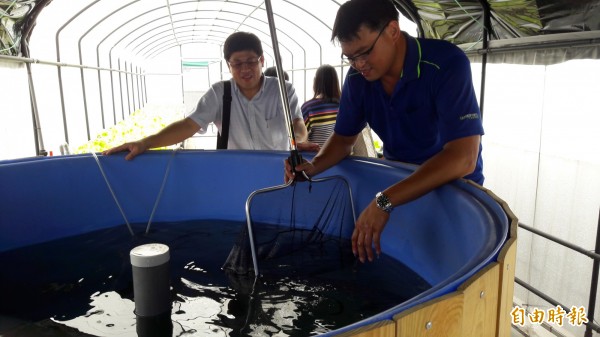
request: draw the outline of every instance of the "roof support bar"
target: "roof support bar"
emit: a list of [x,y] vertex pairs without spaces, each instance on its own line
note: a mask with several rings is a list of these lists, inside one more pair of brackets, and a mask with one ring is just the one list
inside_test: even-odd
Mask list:
[[[487,48],[490,35],[491,30],[492,32],[491,21],[491,15],[490,6],[487,0],[479,0],[482,6],[483,12],[484,24],[482,34],[482,41],[484,48]],[[487,67],[487,54],[482,55],[481,74],[480,99],[480,110],[483,119],[484,108],[486,75]]]
[[[56,52],[57,63],[60,63],[61,58],[60,55],[60,40],[59,38],[62,31],[66,27],[81,14],[86,11],[101,0],[96,0],[89,4],[82,9],[68,20],[58,29],[56,35],[55,33]],[[63,84],[61,67],[60,64],[57,68],[58,75],[59,89],[60,98],[63,120],[63,124],[65,140],[66,143],[69,143],[69,139],[67,123],[65,105]],[[89,125],[88,127],[88,136],[89,134]],[[86,121],[87,123],[87,116]]]

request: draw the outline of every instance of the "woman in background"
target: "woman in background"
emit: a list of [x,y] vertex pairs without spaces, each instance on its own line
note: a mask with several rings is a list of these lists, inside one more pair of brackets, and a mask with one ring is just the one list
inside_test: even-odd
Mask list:
[[308,141],[316,143],[322,147],[332,133],[334,129],[339,106],[340,97],[341,93],[337,71],[330,65],[322,65],[317,69],[314,80],[313,87],[314,94],[313,98],[304,103],[301,108],[304,120],[308,133]]

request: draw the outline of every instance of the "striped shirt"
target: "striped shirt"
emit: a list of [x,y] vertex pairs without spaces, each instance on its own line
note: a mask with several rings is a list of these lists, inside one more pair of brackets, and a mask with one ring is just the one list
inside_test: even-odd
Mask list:
[[316,143],[322,146],[333,132],[335,125],[337,115],[339,106],[339,102],[328,102],[317,98],[313,98],[302,105],[301,110],[308,133],[308,141]]

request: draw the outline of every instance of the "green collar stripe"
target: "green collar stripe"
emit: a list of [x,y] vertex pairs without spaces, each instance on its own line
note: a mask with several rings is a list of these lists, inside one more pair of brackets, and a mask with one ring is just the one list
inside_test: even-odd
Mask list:
[[417,67],[417,76],[419,79],[420,75],[420,64],[423,63],[431,65],[437,68],[438,70],[442,68],[441,67],[435,63],[423,60],[422,59],[422,52],[419,40],[417,39],[415,39],[418,49],[419,59]]
[[420,43],[417,38],[416,40],[415,38],[416,43],[417,43],[419,59],[418,58],[417,69],[417,78],[420,78],[420,66],[422,54]]

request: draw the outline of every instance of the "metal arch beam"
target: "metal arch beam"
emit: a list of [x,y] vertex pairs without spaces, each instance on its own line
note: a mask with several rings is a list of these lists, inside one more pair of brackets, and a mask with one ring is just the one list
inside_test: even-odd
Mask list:
[[168,14],[170,21],[172,32],[175,39],[176,41],[177,39],[177,35],[175,31],[175,28],[173,24],[173,16],[171,10],[171,5],[169,0],[166,0],[167,5],[166,5],[168,12]]
[[[154,36],[151,36],[142,41],[133,40],[125,47],[129,47],[134,41],[139,43],[130,49],[133,51],[139,50],[137,49],[143,44],[147,42]],[[212,32],[221,33],[229,35],[231,33],[229,32],[217,30],[213,30],[210,29],[205,31]],[[182,25],[184,26],[179,26],[178,28],[194,26],[195,27],[200,27],[202,26],[190,25]],[[178,21],[181,22],[194,20],[196,19],[187,19],[185,20]],[[160,32],[159,33],[167,32],[166,31],[168,30],[164,30]],[[156,29],[162,27],[160,26],[153,28]],[[223,28],[229,28],[224,26],[223,26]],[[209,26],[212,27],[216,27],[214,26]]]
[[[121,42],[127,37],[134,33],[140,29],[145,26],[141,26],[127,34],[122,38],[114,44],[113,48]],[[245,25],[254,29],[266,35],[269,35],[261,29],[247,23]],[[222,19],[224,18],[215,18],[219,21],[229,22],[233,22],[237,23],[237,21]],[[282,34],[289,38],[292,42],[296,40],[290,36],[286,33],[282,31]],[[297,43],[295,44],[304,51],[305,56],[306,55],[306,51],[301,44]],[[213,25],[210,27],[217,27],[230,29],[229,27],[223,26]],[[149,32],[145,32],[132,40],[136,40]],[[178,13],[176,14],[184,14],[193,12],[197,11],[187,11]],[[256,18],[252,17],[252,19],[262,23],[266,23],[265,22]],[[183,19],[185,20],[174,21],[176,22],[180,22],[187,21],[195,19]],[[238,13],[230,12],[225,13],[240,15]],[[320,48],[320,44],[315,40],[316,45]],[[117,28],[118,29],[125,25],[124,24]],[[159,19],[166,18],[164,17],[160,17]],[[160,27],[164,26],[167,24],[159,26]],[[220,12],[226,12],[224,11],[217,11]],[[303,31],[306,33],[306,31],[302,30]],[[322,60],[322,54],[321,58]]]
[[396,7],[399,8],[401,13],[406,13],[413,22],[417,25],[418,33],[419,37],[424,37],[424,30],[422,25],[420,16],[412,1],[408,0],[394,0]]
[[[148,53],[143,53],[143,51],[149,47],[152,44],[156,42],[156,40],[151,42],[142,48],[141,47],[137,53],[138,54],[144,54],[141,56],[143,56]],[[213,25],[209,27],[216,27],[220,28],[231,29],[234,31],[236,31],[231,28],[226,26],[217,25]],[[258,28],[248,25],[248,27],[250,27],[264,34],[267,34]],[[152,36],[144,41],[145,42],[154,37],[165,31],[162,31]],[[231,22],[235,22],[237,21],[223,19],[219,19],[219,21]],[[177,22],[182,22],[191,20],[192,19],[188,19],[179,21]],[[189,25],[185,25],[178,28],[188,27],[191,25]],[[226,32],[219,31],[215,31],[220,33],[224,33]],[[297,43],[298,47],[302,48],[302,46],[298,44]],[[192,26],[196,27],[200,27],[201,26],[192,25]],[[139,45],[135,47],[137,48]]]
[[[292,21],[291,21],[284,17],[279,16],[284,20],[290,23],[297,28],[305,33],[307,32]],[[321,46],[319,42],[310,35],[306,34],[310,38],[313,40],[320,49],[320,60],[322,60],[322,55]],[[116,31],[124,26],[127,23],[124,23],[116,29],[111,32],[110,36]],[[232,12],[226,11],[217,11],[222,12],[239,15],[239,13]],[[177,13],[178,14],[193,12],[198,12],[195,10],[193,11],[189,11]],[[264,23],[266,22],[253,17],[251,18],[260,22]],[[187,1],[178,4],[182,4],[192,2],[196,1]],[[108,37],[105,37],[100,44],[105,41]],[[284,32],[281,32],[285,35],[289,37],[289,35]],[[297,45],[304,50],[300,44]],[[224,19],[216,18],[221,21]],[[293,41],[296,39],[289,38]],[[208,1],[215,1],[213,0],[205,0]],[[131,32],[137,31],[138,29]],[[115,44],[113,48],[117,45]],[[143,14],[147,14],[147,12]],[[247,25],[251,27],[253,26]],[[256,29],[260,31],[262,30]],[[132,33],[128,34],[129,35]]]
[[[303,51],[304,57],[304,66],[306,63],[306,50],[302,45],[298,44],[297,45]],[[254,29],[268,36],[268,34],[264,32],[259,28],[258,28],[246,23],[245,25]],[[292,58],[292,64],[293,62],[294,55],[289,48],[284,45],[282,45],[289,53]],[[128,34],[122,37],[119,41],[115,43],[115,46],[121,42],[124,39],[134,32],[134,30]],[[230,29],[229,27],[217,25],[213,25],[210,27],[216,27]],[[286,33],[282,31],[283,34],[291,40],[294,41],[294,39]],[[166,48],[162,49],[161,52],[169,49],[173,47],[172,43]],[[195,20],[193,19],[183,19],[185,20],[175,21],[176,22],[181,22]],[[223,19],[218,19],[219,21],[236,22],[236,21],[227,20]],[[169,30],[164,30],[154,35],[154,36],[165,32]],[[153,53],[152,58],[156,56],[156,55],[160,53]],[[137,39],[133,39],[128,45],[132,45],[130,44]],[[163,27],[169,24],[165,24],[157,27]],[[140,52],[147,48],[145,47],[141,49],[140,48]],[[146,57],[148,53],[145,53],[142,57]],[[255,18],[251,18],[253,19],[262,22],[262,21]],[[146,34],[146,33],[138,36],[138,38]],[[264,43],[268,46],[272,48],[268,43]],[[177,28],[187,27],[186,26],[182,26]],[[187,12],[180,12],[183,13],[189,13]],[[137,49],[137,45],[136,47],[133,49]],[[200,25],[196,27],[201,27]]]
[[255,13],[260,6],[259,4],[258,6],[254,6],[254,9],[248,14],[244,16],[246,17],[242,20],[240,22],[237,29],[235,29],[235,31],[239,31],[239,29],[250,16]]
[[[185,44],[191,44],[200,43],[213,44],[218,46],[222,46],[222,41],[218,40],[204,39],[193,39],[194,35],[189,37],[193,38],[189,40],[187,40]],[[168,45],[164,45],[156,46],[155,49],[157,50],[152,51],[151,58],[155,57],[163,52],[176,46],[178,45],[176,44],[172,43]],[[269,53],[265,52],[263,52],[269,56],[269,57],[274,58],[274,56]]]
[[[98,61],[97,62],[99,66],[99,49],[101,44],[110,36],[115,32],[127,24],[129,22],[126,22],[121,25],[115,29],[109,34],[102,39],[98,44],[96,49]],[[111,47],[109,54],[110,59],[109,63],[112,64],[112,52],[115,47],[126,37],[135,32],[144,26],[141,26],[127,34]],[[163,7],[161,7],[145,12],[143,15],[155,10],[161,9]],[[180,14],[194,12],[198,12],[196,10],[192,11],[181,12],[177,14]],[[302,46],[298,44],[298,45],[303,51],[306,56],[306,51]],[[262,32],[260,29],[247,25],[250,27]],[[283,32],[287,36],[293,41],[295,41],[290,36]],[[258,21],[263,23],[263,21],[253,18],[253,19]],[[237,14],[239,13],[227,12],[233,14]],[[116,11],[115,11],[109,15],[113,15]],[[225,19],[218,19],[222,21]],[[114,105],[114,98],[113,100],[113,107]],[[316,44],[320,46],[318,42]],[[191,1],[185,2],[187,3]],[[112,83],[112,77],[111,80]],[[114,97],[114,91],[113,95]],[[160,17],[163,18],[165,17]],[[116,121],[116,116],[115,119]],[[114,90],[114,86],[113,89]]]
[[[183,44],[197,43],[195,42],[209,44],[219,46],[223,45],[221,40],[215,40],[209,39],[197,40],[192,38],[194,37],[190,35],[191,39],[186,39],[186,43]],[[177,43],[171,43],[167,44],[159,45],[152,48],[154,49],[148,52],[152,52],[152,56],[159,54],[167,50],[177,46]],[[159,51],[158,52],[155,50],[159,49]]]
[[[62,30],[68,26],[74,20],[90,8],[99,2],[101,0],[95,0],[94,2],[89,4],[81,10],[66,21],[57,31],[55,36],[57,56],[57,63],[60,63],[60,46],[59,37]],[[65,141],[69,144],[68,133],[68,129],[66,119],[66,112],[64,102],[64,92],[62,82],[62,75],[61,68],[59,65],[57,68],[58,72],[59,88],[60,97],[61,101],[61,106],[63,117],[63,124],[65,136]],[[86,124],[88,140],[92,137],[90,135],[89,124],[89,119],[87,113],[87,107],[85,113]],[[141,0],[135,0],[121,7],[117,10],[112,12],[111,15],[124,8]],[[85,86],[83,82],[83,74],[81,79],[84,99],[84,107],[85,105]],[[107,18],[106,16],[98,22],[103,22]],[[78,51],[81,52],[80,46]],[[86,32],[88,34],[91,29]],[[98,65],[99,68],[99,62]]]
[[[246,26],[250,27],[262,33],[262,34],[269,35],[260,29],[250,25],[246,24]],[[293,54],[289,48],[284,45],[283,46],[292,56],[292,61],[293,59]],[[299,48],[303,50],[304,54],[305,55],[306,55],[306,51],[300,44],[296,44]],[[148,45],[141,49],[140,48],[140,53],[148,47],[151,45],[149,43]],[[234,21],[222,19],[219,19],[219,21],[234,22],[236,21]],[[142,57],[146,57],[148,54],[147,52],[141,55]],[[214,26],[222,28],[228,28],[224,26],[219,26],[213,25]],[[265,45],[272,48],[271,44],[265,43]],[[289,35],[285,34],[283,35],[285,35],[293,41],[293,40]],[[184,32],[179,32],[181,33],[188,32],[190,31],[182,31]],[[157,41],[152,41],[151,44],[155,43]],[[157,33],[155,36],[158,35]],[[223,41],[220,42],[223,43]]]
[[[111,12],[100,20],[85,32],[84,35],[85,36],[102,22],[116,13],[133,4],[141,0],[135,0],[124,5]],[[99,49],[101,44],[110,36],[117,30],[121,28],[126,25],[130,21],[126,21],[113,31],[102,39],[96,46],[96,54],[97,58],[96,61],[99,68],[100,62]],[[114,97],[114,89],[113,74],[111,70],[111,95],[113,103],[113,116],[114,124],[116,124],[116,107]],[[100,90],[102,119],[104,115],[103,109],[102,94],[102,89],[101,78],[98,70],[99,90]],[[121,101],[121,107],[122,117],[124,118],[123,102],[122,95],[121,81],[119,81]],[[143,13],[142,15],[148,14],[153,11],[162,9],[165,6],[161,6],[150,10]],[[112,69],[112,47],[109,53],[109,68]],[[122,74],[119,71],[119,80]],[[120,59],[119,62],[119,68],[120,66]],[[169,10],[170,13],[170,7]]]
[[[100,62],[99,50],[101,45],[115,32],[120,29],[124,26],[130,22],[126,21],[119,26],[104,37],[101,41],[97,43],[96,47],[97,61],[98,67]],[[111,70],[111,96],[113,104],[113,118],[116,125],[116,104],[114,94],[114,75]],[[122,119],[126,118],[125,117],[123,107],[121,80],[120,78],[121,74],[119,68],[119,94],[121,98],[121,111]],[[135,0],[135,1],[121,7],[115,10],[98,22],[103,22],[104,20],[127,7],[135,2],[140,0]],[[116,45],[114,45],[110,48],[108,57],[109,59],[109,68],[112,69],[112,51]],[[143,13],[139,16],[148,14],[149,13],[164,8],[164,6],[160,6],[150,10]],[[97,26],[95,24],[86,34]],[[120,67],[120,59],[119,62]],[[145,77],[144,82],[145,84]]]
[[[95,2],[87,6],[74,16],[69,19],[61,28],[56,34],[57,46],[57,58],[60,63],[60,50],[58,41],[58,37],[61,31],[73,21],[77,17],[94,5],[100,1],[96,0]],[[68,133],[66,123],[66,115],[64,105],[64,94],[62,90],[62,81],[60,73],[60,66],[59,69],[59,73],[61,93],[61,103],[63,111],[63,121],[65,133],[65,138],[68,142]],[[169,15],[175,39],[177,39],[177,34],[175,31],[173,24],[171,9],[172,6],[194,2],[198,1],[187,1],[179,3],[172,5],[167,1],[167,6],[169,10]],[[135,0],[128,3],[120,7],[98,22],[102,22],[112,15],[136,3],[141,0]],[[301,31],[302,31],[318,45],[321,50],[321,44],[310,35],[305,33],[307,32],[292,21],[280,15],[279,16],[284,20],[288,21],[290,23]],[[98,44],[96,49],[98,54],[99,52],[100,44],[104,42],[104,41],[117,30],[113,30],[110,34],[103,39],[101,43]],[[235,1],[230,1],[230,3],[234,3],[242,5],[249,6],[249,5],[239,2]],[[96,23],[93,28],[87,31],[85,35],[87,34],[100,23]],[[87,123],[87,115],[86,118],[86,124],[88,124],[88,139],[90,138],[89,133],[89,123]],[[259,6],[254,6],[255,10],[262,9],[259,4]],[[98,68],[100,64],[99,60],[99,56],[97,56],[97,62]],[[84,97],[85,95],[85,88],[83,83],[82,83],[82,87],[84,91]],[[162,6],[155,9],[156,10],[161,9],[165,6]],[[322,61],[322,52],[320,52],[320,58]],[[208,1],[219,1],[217,0],[205,0]],[[83,35],[80,39],[80,42],[84,37]],[[104,114],[102,112],[102,118],[104,118]],[[194,12],[198,12],[197,8]],[[83,73],[82,75],[82,82],[83,82]],[[98,74],[99,79],[101,74]],[[246,17],[250,17],[248,14]],[[300,46],[303,50],[305,49]],[[316,18],[313,14],[312,16]],[[83,61],[81,59],[80,63]],[[306,59],[303,60],[306,62]],[[257,20],[259,19],[253,18]],[[123,24],[121,27],[125,25]],[[112,50],[115,46],[110,50]]]
[[[168,40],[163,42],[159,44],[156,44],[152,46],[148,46],[149,49],[144,52],[143,57],[147,57],[147,59],[151,59],[162,53],[162,51],[172,48],[172,47],[177,44],[173,44],[172,40]],[[192,35],[184,35],[180,37],[188,39],[191,38],[198,42],[202,41],[206,41],[218,46],[222,46],[223,41],[213,36],[207,36],[203,37],[199,35],[190,34]],[[165,49],[160,49],[166,46],[169,47]]]
[[[149,43],[139,50],[139,54],[142,58],[147,59],[148,54],[160,47],[160,44],[170,44],[174,38],[168,35],[158,36],[164,32],[160,32],[156,34],[149,37],[148,40],[153,39]],[[214,38],[214,41],[218,41],[222,44],[224,40],[219,36],[211,34],[205,34],[204,36],[211,38]],[[192,29],[190,30],[182,30],[178,32],[179,35],[188,33],[193,32],[198,32]],[[194,35],[200,37],[203,35]],[[191,26],[183,26],[187,28]]]
[[[289,1],[285,0],[282,0],[285,2],[291,5],[296,7],[300,10],[310,15],[311,16],[326,27],[330,32],[332,29],[332,27],[330,27],[319,18],[304,9],[293,3]],[[321,44],[317,43],[317,44],[319,48],[319,63],[321,66],[323,62],[322,53],[322,48]],[[303,71],[304,75],[304,86],[306,87],[307,80],[306,71],[306,70]],[[303,68],[306,68],[306,58],[305,56],[304,61]],[[304,94],[304,98],[306,101],[306,90],[303,90]],[[310,36],[304,29],[300,29],[307,35]],[[291,76],[294,76],[293,72]]]
[[[97,0],[82,9],[63,24],[56,33],[55,37],[57,48],[57,63],[60,63],[60,49],[59,36],[63,29],[67,27],[70,23],[90,8],[99,2],[101,0]],[[64,92],[62,84],[62,77],[61,66],[57,67],[58,72],[59,86],[61,102],[61,106],[63,117],[63,125],[65,136],[65,141],[69,143],[68,134],[68,128],[66,122],[66,113],[64,101]],[[135,0],[126,4],[111,12],[111,13],[100,20],[89,29],[85,33],[79,40],[79,45],[80,63],[82,63],[81,50],[81,40],[92,30],[109,17],[140,0]],[[89,120],[87,113],[87,107],[85,91],[85,86],[83,76],[83,69],[81,69],[81,78],[84,102],[86,125],[88,140],[90,139]],[[99,68],[99,57],[97,54],[97,64]],[[99,44],[96,49],[98,55],[99,49]],[[156,10],[161,9],[165,6],[154,9]],[[104,114],[102,111],[102,120],[104,118]],[[114,98],[113,99],[113,107],[114,105]],[[112,96],[114,97],[114,91]],[[111,81],[112,83],[112,76]],[[104,126],[104,119],[103,121]]]
[[[101,0],[96,0],[89,4],[73,16],[66,21],[57,31],[55,35],[56,51],[57,63],[60,63],[60,44],[59,37],[61,32],[65,28],[74,20],[80,15],[91,7],[98,3]],[[63,118],[63,125],[65,138],[65,142],[69,144],[68,130],[66,116],[65,104],[64,97],[64,91],[62,83],[62,73],[60,64],[57,68],[58,74],[59,90],[61,106]],[[87,131],[88,135],[88,139],[90,138],[89,127],[88,124]],[[86,125],[87,123],[87,115],[86,117]]]
[[[303,8],[299,6],[293,2],[287,0],[283,0],[283,2],[287,3],[297,8],[301,11],[306,13],[310,16],[311,16],[326,27],[328,29],[331,31],[333,27],[331,27],[316,16],[312,14],[313,13],[307,11]],[[337,2],[333,1],[333,2],[337,4]]]
[[[112,12],[101,20],[102,21],[132,4],[141,0],[136,0],[127,4]],[[292,21],[280,15],[277,15],[284,20],[290,23],[297,28],[302,31],[306,33],[306,31]],[[164,7],[160,7],[147,11],[137,16],[137,18],[147,14],[152,11],[161,9]],[[181,5],[189,3],[196,3],[199,1],[184,1],[171,6]],[[126,22],[121,25],[112,31],[109,35],[111,35],[121,28],[129,22]],[[247,6],[251,6],[242,2],[232,1],[228,1],[228,3],[233,3],[242,5]],[[239,13],[221,10],[216,12],[235,14],[240,15]],[[310,38],[319,46],[321,45],[318,41],[308,34],[305,34]],[[192,11],[189,11],[177,13],[178,14],[194,12],[199,12],[196,10]],[[107,39],[107,35],[99,44],[103,43]],[[210,1],[223,2],[218,0],[202,0],[205,1]],[[254,19],[265,23],[264,21],[253,18]]]
[[[129,22],[126,22],[116,29],[115,29],[101,41],[98,45],[96,49],[99,54],[99,49],[101,44],[111,35],[126,24]],[[311,38],[317,45],[320,49],[320,60],[322,60],[322,52],[320,43],[311,36],[312,35],[307,34],[307,36]],[[306,31],[297,25],[293,22],[284,17],[279,16],[283,19],[289,22],[296,27],[302,31],[306,34]],[[113,14],[134,3],[132,2],[112,12],[109,16]],[[302,46],[298,44],[298,45],[303,51],[305,56],[304,59],[304,64],[306,67],[306,51]],[[161,9],[163,7],[161,7],[148,11],[146,11],[143,15],[155,10]],[[112,58],[112,51],[116,45],[116,44],[111,48],[111,52],[109,54],[109,58]],[[185,1],[176,5],[183,4],[197,1]],[[240,3],[236,1],[235,3],[248,6],[246,4]],[[260,21],[264,23],[264,21],[253,18],[254,19]],[[192,11],[187,12],[199,12],[196,10]],[[239,13],[227,12],[233,14],[237,14]],[[99,55],[97,62],[99,66]],[[105,20],[108,16],[102,19]],[[290,37],[289,36],[283,32],[286,36]],[[290,38],[293,42],[295,40]],[[188,13],[186,12],[180,12],[183,13]],[[138,1],[140,0],[136,0],[136,2]],[[206,0],[211,1],[213,0]],[[111,81],[112,83],[112,76]],[[113,105],[114,107],[114,100]],[[293,58],[293,53],[292,56]],[[114,91],[113,94],[114,96]]]
[[[111,93],[111,97],[113,104],[113,125],[116,125],[116,109],[114,93],[114,82],[113,77],[114,77],[112,65],[112,59],[109,54],[109,67]],[[113,11],[100,20],[85,32],[84,36],[90,33],[89,32],[98,26],[98,25],[109,17],[140,0],[135,0]],[[100,67],[100,51],[99,53],[100,46],[113,32],[103,38],[100,42],[96,44],[96,61],[97,67]],[[102,89],[102,83],[100,74],[100,70],[98,70],[98,78],[101,101],[101,112],[103,110]],[[164,7],[159,7],[150,11],[162,9]],[[125,23],[118,27],[120,28],[125,25]],[[124,119],[124,113],[122,110],[122,115]],[[145,86],[145,80],[145,78],[143,82]],[[120,75],[120,68],[119,70],[119,77]],[[122,95],[122,92],[119,93]],[[149,11],[145,13],[149,13]]]
[[[249,13],[244,20],[242,20],[238,26],[237,30],[244,25],[255,29],[259,31],[264,34],[261,30],[251,26],[244,22],[249,18],[251,18],[263,22],[265,21],[259,20],[252,16],[260,8],[261,4],[257,6],[255,6],[254,10]],[[268,0],[261,3],[266,6],[267,18],[272,20],[267,20],[267,26],[271,29],[271,21],[273,21],[274,15],[270,9],[271,2]],[[279,42],[277,39],[277,45],[273,45],[273,41],[270,46],[274,53],[274,57],[276,61],[278,56],[280,56],[278,52]],[[300,44],[296,44],[302,49],[304,54],[303,63],[303,68],[306,68],[306,51]],[[322,50],[321,45],[317,42],[320,52],[320,63],[322,63]],[[295,26],[298,28],[303,32],[304,32],[306,36],[311,36],[304,29],[299,26]],[[292,66],[294,63],[294,54],[290,52]],[[276,31],[274,28],[270,33],[265,35],[273,36]],[[295,40],[281,30],[280,31],[294,42]],[[292,22],[280,16],[282,18],[291,23]],[[292,72],[292,78],[294,75]],[[261,43],[265,43],[264,41]]]
[[[134,1],[127,4],[115,10],[97,22],[88,29],[85,33],[81,35],[78,41],[79,63],[83,64],[81,48],[81,44],[83,39],[93,30],[105,20],[117,12],[138,1]],[[87,120],[88,112],[84,76],[83,72],[83,68],[80,68],[80,74],[81,78],[83,95],[84,105],[84,109],[86,116],[86,124],[89,124]],[[100,76],[100,70],[98,70],[98,76],[100,87],[100,103],[102,124],[103,128],[105,127],[104,112]],[[171,29],[176,40],[177,38],[174,29],[172,17],[169,5],[168,7]],[[153,11],[161,9],[165,7],[158,7],[146,12],[141,15],[147,14]],[[97,47],[97,65],[99,68],[99,57],[98,55],[99,51]],[[88,138],[90,137],[89,132],[89,125],[88,126]],[[123,27],[127,22],[119,27],[119,28]],[[167,4],[169,4],[169,0],[167,0]],[[115,123],[116,125],[116,118]]]

